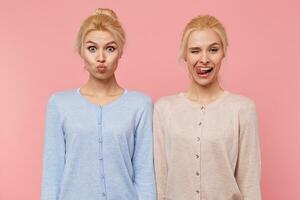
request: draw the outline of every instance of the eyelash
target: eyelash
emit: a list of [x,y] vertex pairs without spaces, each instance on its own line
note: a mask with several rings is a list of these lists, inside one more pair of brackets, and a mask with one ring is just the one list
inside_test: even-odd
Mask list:
[[196,54],[194,53],[199,53],[201,51],[197,50],[191,50],[191,53]]
[[[110,46],[106,47],[106,50],[110,51],[108,52],[113,52],[117,49],[113,46]],[[110,49],[112,50],[109,50]]]
[[[209,52],[215,53],[218,52],[219,48],[213,48],[209,49]],[[199,50],[191,50],[191,53],[195,54],[193,53],[198,53],[201,51]]]
[[[93,53],[97,50],[97,47],[95,46],[90,46],[86,48],[88,49],[88,50]],[[113,46],[110,46],[106,47],[106,50],[110,51],[108,52],[113,52],[117,49]]]
[[[90,46],[86,48],[88,49],[88,50],[93,53],[97,50],[97,47],[95,46]],[[94,50],[91,49],[94,48]]]
[[211,48],[209,51],[213,53],[219,52],[217,51],[220,49],[217,48]]

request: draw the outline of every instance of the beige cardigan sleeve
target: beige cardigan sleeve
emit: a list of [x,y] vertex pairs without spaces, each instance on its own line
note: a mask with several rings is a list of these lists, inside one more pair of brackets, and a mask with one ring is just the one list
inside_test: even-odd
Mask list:
[[153,127],[154,147],[154,162],[156,178],[157,192],[157,200],[161,200],[165,199],[166,188],[167,178],[167,164],[165,146],[165,137],[163,128],[162,124],[164,124],[162,121],[162,117],[159,109],[159,105],[155,104],[154,108],[153,121]]
[[239,147],[237,167],[235,173],[236,179],[240,190],[245,200],[261,200],[260,183],[261,167],[260,152],[258,130],[258,125],[255,104],[251,101],[245,108],[241,109],[240,116],[240,130]]

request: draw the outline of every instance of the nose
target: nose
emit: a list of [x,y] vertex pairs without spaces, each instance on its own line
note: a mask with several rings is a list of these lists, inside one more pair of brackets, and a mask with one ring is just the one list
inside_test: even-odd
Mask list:
[[97,62],[102,63],[104,63],[106,61],[106,57],[104,51],[99,51],[98,55],[97,56]]
[[200,58],[199,59],[200,63],[204,64],[205,65],[209,63],[209,58],[206,52],[202,52],[202,54],[200,54]]

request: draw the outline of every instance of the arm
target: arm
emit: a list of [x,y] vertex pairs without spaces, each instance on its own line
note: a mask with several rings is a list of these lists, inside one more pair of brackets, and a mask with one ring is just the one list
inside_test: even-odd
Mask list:
[[162,200],[165,198],[167,179],[167,163],[165,149],[164,133],[162,125],[162,119],[158,107],[157,103],[154,109],[153,125],[154,131],[153,129],[154,141],[154,158],[155,170],[157,186],[158,200]]
[[260,183],[261,164],[260,157],[260,151],[259,142],[258,127],[256,111],[254,103],[251,103],[247,110],[241,111],[240,128],[239,150],[238,161],[236,171],[236,179],[240,190],[245,200],[261,200]]
[[62,120],[59,111],[55,102],[54,96],[52,96],[49,101],[48,104],[46,116],[45,139],[44,148],[43,166],[42,183],[42,189],[41,200],[58,200],[59,196],[60,189],[60,185],[63,173],[65,160],[65,145],[64,134],[62,126]]
[[143,107],[143,110],[140,116],[136,130],[135,135],[135,148],[133,157],[134,179],[134,183],[138,196],[140,200],[156,200],[155,178],[153,164],[153,157],[152,126],[152,103],[149,98]]

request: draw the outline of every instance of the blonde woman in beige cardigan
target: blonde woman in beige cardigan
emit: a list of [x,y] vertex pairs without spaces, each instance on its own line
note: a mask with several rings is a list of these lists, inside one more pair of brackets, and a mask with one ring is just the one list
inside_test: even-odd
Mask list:
[[181,57],[186,63],[191,79],[191,85],[187,92],[161,98],[155,105],[154,112],[154,154],[158,196],[158,200],[261,200],[260,183],[260,153],[256,111],[254,102],[248,98],[224,90],[219,83],[218,76],[222,61],[225,56],[228,43],[226,33],[222,24],[213,16],[204,15],[192,19],[186,26],[182,37],[180,53]]

